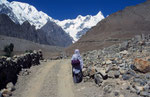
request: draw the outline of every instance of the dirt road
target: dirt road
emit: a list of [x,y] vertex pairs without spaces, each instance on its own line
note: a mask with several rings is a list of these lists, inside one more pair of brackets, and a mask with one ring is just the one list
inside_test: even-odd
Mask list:
[[50,60],[46,62],[42,62],[41,65],[37,66],[34,66],[27,70],[31,73],[29,75],[25,75],[25,76],[20,74],[18,78],[19,78],[17,83],[15,87],[16,87],[16,89],[13,93],[12,97],[91,97],[94,95],[98,95],[93,97],[99,97],[100,95],[98,91],[100,91],[100,90],[90,83],[86,83],[74,84],[72,80],[72,76],[71,69],[70,60],[65,59],[67,60],[62,60],[52,61]]
[[[27,78],[26,82],[23,82],[24,79],[22,77],[22,81],[19,81],[22,83],[17,83],[18,85],[18,89],[15,91],[14,96],[15,97],[74,97],[73,88],[73,84],[71,74],[71,70],[70,61],[68,60],[61,60],[57,61],[51,61],[44,63],[43,62],[41,66],[39,66],[31,68],[31,71],[35,73],[31,73],[31,75]],[[23,85],[24,85],[24,87],[20,86]],[[18,92],[20,92],[19,94],[18,96]]]

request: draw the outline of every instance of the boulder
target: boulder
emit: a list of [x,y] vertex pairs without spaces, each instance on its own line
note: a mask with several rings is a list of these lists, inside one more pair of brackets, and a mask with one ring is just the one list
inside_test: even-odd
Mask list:
[[108,77],[110,78],[114,78],[115,71],[112,71],[112,70],[108,72]]
[[150,72],[150,62],[149,61],[145,61],[145,60],[139,58],[135,58],[134,61],[134,66],[136,67],[136,71],[139,71],[145,73]]
[[113,89],[112,85],[106,85],[103,89],[104,93],[106,94],[111,93]]
[[125,74],[126,72],[126,70],[122,69],[119,70],[121,75]]
[[102,76],[104,80],[108,78],[108,76],[105,69],[101,68],[96,68],[97,73],[98,73]]
[[108,77],[111,78],[119,78],[120,74],[120,72],[115,70],[112,70],[108,72]]
[[114,75],[115,78],[119,78],[120,74],[119,70],[118,72],[117,70],[114,74]]
[[129,80],[132,76],[131,75],[123,74],[122,77],[123,80]]
[[92,67],[88,68],[88,75],[91,77],[93,77],[96,72],[96,71],[95,67]]
[[14,91],[15,89],[15,87],[13,83],[11,82],[9,82],[6,86],[7,89],[11,91]]
[[95,83],[99,85],[100,86],[103,81],[103,79],[101,75],[99,74],[95,74],[94,77]]
[[129,54],[127,50],[123,50],[125,51],[121,51],[120,54],[126,55]]

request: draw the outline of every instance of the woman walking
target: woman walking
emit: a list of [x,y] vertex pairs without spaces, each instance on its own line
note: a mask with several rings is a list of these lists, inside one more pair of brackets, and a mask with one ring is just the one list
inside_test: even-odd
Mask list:
[[76,49],[72,57],[71,61],[72,67],[72,71],[73,79],[74,83],[78,83],[82,81],[83,76],[82,72],[83,66],[83,61],[80,55],[80,53],[78,49]]

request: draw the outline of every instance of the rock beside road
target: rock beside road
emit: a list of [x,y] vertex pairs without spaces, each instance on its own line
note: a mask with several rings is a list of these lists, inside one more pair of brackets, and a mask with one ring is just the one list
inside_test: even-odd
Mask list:
[[134,58],[134,62],[136,69],[140,71],[141,72],[145,73],[150,72],[150,61],[147,61],[140,58],[136,58],[135,60]]
[[[102,50],[96,50],[87,52],[83,54],[82,53],[84,64],[85,64],[83,73],[86,80],[85,82],[88,81],[87,78],[92,79],[95,81],[96,85],[97,83],[100,87],[104,87],[104,91],[106,94],[109,93],[114,93],[114,95],[122,95],[122,93],[114,92],[117,91],[115,88],[117,84],[118,86],[119,84],[121,88],[122,86],[121,82],[123,81],[124,83],[130,83],[125,85],[125,86],[126,87],[122,89],[131,92],[129,93],[134,93],[137,95],[139,95],[145,97],[150,97],[149,92],[150,94],[150,84],[148,84],[150,81],[150,76],[148,76],[150,71],[150,47],[149,42],[150,44],[150,38],[145,35],[145,37],[142,36],[144,35],[139,35],[137,36],[136,36],[130,40],[126,41],[122,43],[111,46]],[[104,83],[111,80],[117,80],[118,78],[118,81],[113,83],[115,84],[115,85],[111,84],[112,85],[108,84],[107,86],[103,86],[103,82]],[[110,86],[114,86],[113,89],[111,89],[112,87]],[[131,88],[126,88],[129,87]]]

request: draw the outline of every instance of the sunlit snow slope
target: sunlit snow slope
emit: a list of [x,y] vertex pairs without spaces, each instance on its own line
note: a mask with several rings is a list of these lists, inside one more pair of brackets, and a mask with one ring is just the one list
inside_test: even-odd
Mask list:
[[[28,21],[30,24],[35,26],[37,30],[38,29],[39,29],[45,25],[48,21],[52,21],[56,23],[58,25],[62,27],[64,31],[70,35],[73,39],[73,42],[77,41],[83,35],[92,27],[94,26],[100,21],[105,18],[101,12],[98,12],[98,14],[94,16],[90,15],[84,16],[79,15],[76,19],[68,19],[61,21],[54,19],[53,18],[49,16],[45,13],[41,11],[39,11],[33,6],[26,3],[18,2],[17,1],[9,2],[5,0],[0,0],[0,5],[2,5],[2,7],[0,9],[0,13],[4,13],[6,14],[16,23],[22,24],[23,22]],[[9,8],[9,12],[8,10]],[[5,9],[7,10],[4,10]]]

